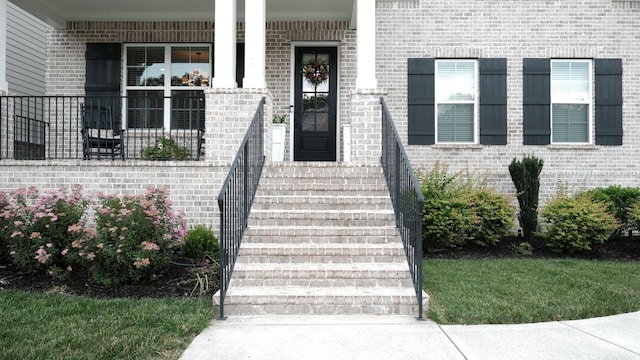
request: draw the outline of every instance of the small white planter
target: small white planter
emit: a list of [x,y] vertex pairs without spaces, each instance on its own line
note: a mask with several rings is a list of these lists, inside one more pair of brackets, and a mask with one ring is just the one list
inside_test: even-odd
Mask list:
[[286,124],[272,124],[273,126],[272,131],[273,129],[272,136],[272,161],[284,161],[285,144],[286,128]]

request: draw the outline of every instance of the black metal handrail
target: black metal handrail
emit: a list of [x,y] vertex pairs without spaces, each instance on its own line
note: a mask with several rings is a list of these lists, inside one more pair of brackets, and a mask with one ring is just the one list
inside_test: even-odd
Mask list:
[[232,164],[227,177],[218,196],[218,203],[220,211],[220,306],[220,319],[224,319],[224,302],[240,247],[243,235],[246,228],[250,211],[255,195],[265,161],[264,152],[264,109],[265,99],[263,96]]
[[[200,160],[203,152],[205,125],[205,100],[202,92],[176,91],[170,96],[0,96],[0,159],[36,160],[53,159],[114,159],[114,151],[118,152],[117,159],[184,160]],[[171,148],[172,152],[166,151],[167,143]]]
[[422,261],[423,257],[422,246],[422,211],[424,204],[424,198],[405,150],[403,146],[384,99],[381,97],[382,113],[382,151],[381,162],[393,205],[396,218],[396,224],[400,232],[409,266],[417,298],[419,310],[418,319],[423,320],[422,273]]

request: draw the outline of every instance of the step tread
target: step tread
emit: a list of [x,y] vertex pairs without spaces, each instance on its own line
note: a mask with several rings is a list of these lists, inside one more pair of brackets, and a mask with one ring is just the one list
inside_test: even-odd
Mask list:
[[413,287],[385,287],[381,286],[373,287],[358,287],[354,286],[342,287],[318,287],[296,286],[273,286],[269,287],[259,286],[245,286],[235,287],[231,286],[227,293],[227,299],[234,297],[250,297],[256,304],[260,298],[262,303],[272,303],[269,300],[275,297],[295,298],[306,297],[321,297],[325,298],[338,297],[366,297],[394,299],[399,300],[407,297],[413,300],[416,296],[415,291]]
[[407,264],[401,263],[335,263],[331,264],[323,263],[239,263],[234,270],[234,274],[238,271],[257,271],[261,270],[266,272],[270,271],[295,272],[323,271],[344,272],[399,272],[409,271]]

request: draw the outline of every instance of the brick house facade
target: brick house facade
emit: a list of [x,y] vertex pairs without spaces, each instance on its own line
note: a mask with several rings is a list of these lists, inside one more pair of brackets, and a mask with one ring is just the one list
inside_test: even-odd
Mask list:
[[[609,0],[526,1],[470,0],[456,1],[356,0],[353,13],[344,14],[347,18],[367,15],[374,5],[375,20],[372,34],[366,31],[371,28],[361,17],[358,22],[319,15],[314,19],[293,16],[276,20],[267,12],[264,24],[264,88],[237,88],[215,85],[205,91],[207,111],[205,140],[207,144],[203,160],[161,163],[141,160],[119,162],[72,159],[27,161],[1,158],[0,191],[28,185],[51,188],[80,183],[89,191],[122,192],[140,192],[150,185],[167,186],[177,207],[187,212],[190,223],[217,224],[217,207],[214,200],[257,104],[262,95],[267,99],[265,122],[269,123],[273,114],[291,114],[294,73],[300,70],[295,66],[294,51],[297,47],[328,46],[337,49],[338,79],[336,127],[336,160],[364,164],[377,162],[380,156],[379,141],[380,96],[384,97],[415,168],[428,168],[438,161],[449,164],[452,170],[465,169],[488,174],[492,185],[507,193],[515,193],[507,168],[513,158],[533,153],[545,160],[541,192],[543,201],[553,196],[560,180],[571,188],[613,185],[639,186],[640,170],[638,162],[640,126],[634,121],[640,114],[640,60],[640,2]],[[480,140],[482,119],[476,102],[473,109],[473,140],[459,142],[439,141],[417,144],[411,141],[411,121],[424,122],[427,118],[410,119],[409,62],[423,59],[430,61],[457,60],[503,59],[505,99],[504,144],[485,144]],[[194,19],[178,21],[84,20],[69,19],[60,27],[52,27],[46,36],[46,95],[82,95],[85,90],[85,54],[88,43],[155,44],[213,44],[218,42],[215,20]],[[525,59],[588,60],[590,77],[586,140],[574,143],[551,140],[539,145],[524,145]],[[594,76],[597,59],[613,59],[621,64],[621,145],[598,145],[596,139],[598,116],[595,101],[599,80]],[[288,122],[285,161],[295,161],[292,122]],[[246,23],[237,19],[236,43],[246,43]],[[366,38],[373,34],[374,54],[368,58]],[[269,160],[271,133],[267,131],[266,152]]]

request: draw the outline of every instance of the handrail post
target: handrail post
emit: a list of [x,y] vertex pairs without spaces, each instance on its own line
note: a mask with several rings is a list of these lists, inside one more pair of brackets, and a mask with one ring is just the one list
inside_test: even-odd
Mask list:
[[[227,247],[222,243],[227,237],[223,235],[226,231],[224,211],[220,211],[220,264],[219,266],[220,272],[219,276],[220,280],[220,284],[225,283],[225,270],[227,265],[226,262],[227,254],[225,253]],[[226,289],[221,288],[220,289],[220,296],[219,307],[220,313],[219,320],[226,320],[226,317],[224,315],[224,301]],[[218,201],[220,209],[224,209],[224,199],[219,198]]]

